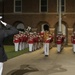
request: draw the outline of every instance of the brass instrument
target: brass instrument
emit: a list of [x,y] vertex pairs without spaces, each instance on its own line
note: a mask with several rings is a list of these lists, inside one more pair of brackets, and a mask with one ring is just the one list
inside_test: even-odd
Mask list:
[[46,41],[49,37],[49,31],[45,31],[44,34],[43,41]]

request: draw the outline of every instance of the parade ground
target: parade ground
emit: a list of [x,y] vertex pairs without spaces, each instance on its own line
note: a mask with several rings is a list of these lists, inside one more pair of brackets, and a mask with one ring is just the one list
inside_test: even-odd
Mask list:
[[73,47],[65,47],[62,51],[61,53],[57,53],[57,49],[56,47],[52,47],[54,48],[50,49],[50,55],[47,57],[45,57],[43,52],[43,48],[40,49],[33,52],[30,52],[29,54],[29,52],[14,58],[10,59],[6,62],[5,61],[4,66],[3,75],[75,75],[75,53],[73,53],[72,48]]

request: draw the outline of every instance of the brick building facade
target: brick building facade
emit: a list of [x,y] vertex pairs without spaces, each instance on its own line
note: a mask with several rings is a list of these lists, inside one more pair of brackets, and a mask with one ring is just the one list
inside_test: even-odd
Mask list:
[[[28,26],[31,26],[33,31],[37,31],[38,32],[42,30],[44,30],[44,26],[45,24],[48,25],[50,32],[55,34],[55,36],[58,31],[58,26],[59,26],[58,24],[59,20],[58,13],[59,15],[58,10],[58,6],[59,8],[58,2],[60,1],[56,0],[0,0],[0,15],[3,15],[3,20],[12,25],[18,28],[21,28],[25,30]],[[66,37],[65,41],[67,45],[68,44],[71,43],[71,36],[73,31],[75,27],[75,0],[60,0],[63,2],[61,3],[62,5],[61,9],[62,7],[62,31],[63,33]]]

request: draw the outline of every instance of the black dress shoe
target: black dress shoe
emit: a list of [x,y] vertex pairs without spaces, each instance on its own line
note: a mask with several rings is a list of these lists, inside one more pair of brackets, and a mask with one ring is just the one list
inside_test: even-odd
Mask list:
[[48,55],[45,55],[45,57],[48,57]]

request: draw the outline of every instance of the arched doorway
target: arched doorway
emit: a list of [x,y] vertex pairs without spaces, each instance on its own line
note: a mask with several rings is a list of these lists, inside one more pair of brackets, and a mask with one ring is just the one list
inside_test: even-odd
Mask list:
[[45,31],[47,31],[45,30],[49,31],[49,25],[47,24],[43,24],[41,28],[43,28],[40,30]]
[[73,26],[73,31],[75,31],[75,22]]
[[49,27],[46,23],[44,26],[44,31],[48,30],[49,32]]
[[[61,24],[62,28],[61,26],[61,31],[63,34],[64,36],[65,34],[65,41],[64,39],[65,46],[68,42],[68,36],[67,32],[68,34],[67,25],[66,23],[62,21],[62,26]],[[59,31],[59,28],[58,21],[55,26],[55,35],[56,36]],[[55,37],[55,41],[56,41],[56,37]]]
[[24,31],[25,30],[24,25],[23,23],[19,23],[17,26],[17,29],[21,31]]
[[38,33],[39,32],[42,31],[49,30],[50,26],[48,22],[44,21],[42,21],[38,23],[36,28],[37,28]]
[[14,23],[14,27],[15,25],[16,27],[19,31],[25,31],[25,26],[22,22],[18,21]]

